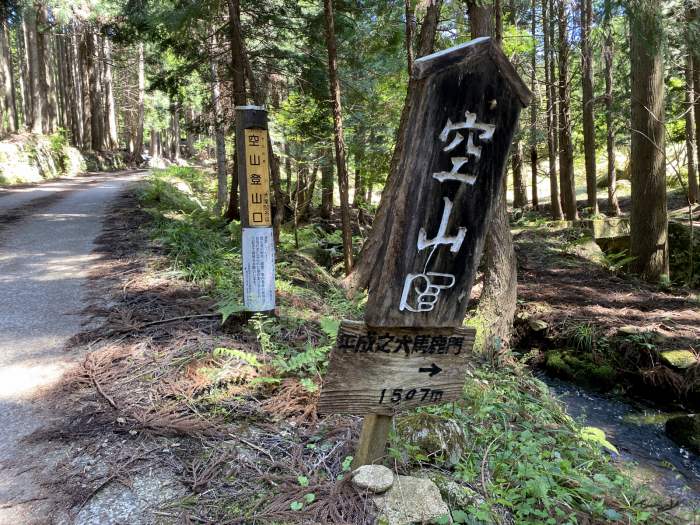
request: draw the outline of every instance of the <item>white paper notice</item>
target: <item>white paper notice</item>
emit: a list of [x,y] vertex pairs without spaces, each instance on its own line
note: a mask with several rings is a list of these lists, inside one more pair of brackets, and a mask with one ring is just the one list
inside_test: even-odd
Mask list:
[[244,303],[248,311],[262,311],[275,310],[275,260],[273,232],[273,228],[243,228],[242,238]]

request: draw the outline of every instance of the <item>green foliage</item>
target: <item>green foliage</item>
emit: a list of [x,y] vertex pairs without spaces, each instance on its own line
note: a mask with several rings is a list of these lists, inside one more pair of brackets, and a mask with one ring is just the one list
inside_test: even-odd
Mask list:
[[[457,522],[472,523],[476,520],[490,521],[494,519],[493,510],[498,504],[510,512],[516,524],[603,522],[613,516],[625,523],[642,523],[649,519],[649,501],[643,492],[618,471],[601,449],[613,447],[597,429],[581,429],[565,412],[562,406],[548,394],[547,387],[528,373],[515,369],[489,371],[480,369],[466,382],[463,400],[453,405],[444,405],[421,410],[440,414],[458,421],[469,430],[471,446],[456,468],[454,476],[457,480],[483,488],[484,504],[478,502],[452,509],[452,519]],[[658,518],[663,519],[663,513],[657,513]]]
[[610,252],[608,253],[604,252],[601,256],[601,263],[609,270],[614,273],[618,273],[628,266],[636,257],[628,255],[628,250],[623,250],[618,252]]

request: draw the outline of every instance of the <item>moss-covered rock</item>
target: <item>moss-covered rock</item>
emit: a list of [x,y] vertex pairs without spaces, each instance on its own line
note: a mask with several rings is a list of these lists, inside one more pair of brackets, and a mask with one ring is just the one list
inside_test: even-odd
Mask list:
[[693,415],[689,415],[673,417],[666,422],[665,429],[667,435],[678,444],[700,455],[700,413]]
[[681,369],[689,368],[698,363],[698,359],[694,353],[688,350],[681,349],[679,350],[674,350],[662,351],[660,354],[661,361],[674,368]]
[[29,134],[18,134],[0,142],[0,185],[8,185],[32,183],[59,177],[68,177],[77,175],[85,170],[85,160],[80,152],[67,144],[64,137],[60,134],[55,134],[50,136]]
[[467,449],[467,437],[463,428],[455,421],[436,415],[424,413],[417,413],[397,418],[395,438],[397,442],[397,448],[402,451],[403,458],[406,463],[415,460],[441,465],[454,466],[459,462],[463,454]]
[[545,366],[552,375],[600,390],[608,390],[614,387],[616,383],[617,372],[610,362],[595,362],[591,355],[567,349],[548,350],[545,359]]

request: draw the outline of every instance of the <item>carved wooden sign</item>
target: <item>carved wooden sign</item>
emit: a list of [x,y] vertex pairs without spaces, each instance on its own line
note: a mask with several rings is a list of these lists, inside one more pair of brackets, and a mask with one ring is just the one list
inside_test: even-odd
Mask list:
[[462,391],[466,366],[475,333],[462,327],[476,270],[481,257],[490,222],[504,183],[509,150],[521,110],[528,105],[532,95],[496,43],[486,37],[414,60],[406,120],[398,139],[394,169],[388,182],[391,202],[382,201],[381,239],[371,239],[379,255],[374,267],[363,324],[343,323],[331,356],[319,403],[319,411],[367,414],[354,464],[370,463],[383,456],[391,419],[386,417],[406,408],[458,399]]
[[319,413],[378,414],[391,415],[399,411],[422,405],[454,401],[461,395],[468,358],[473,345],[474,330],[467,328],[455,328],[368,330],[363,322],[342,321],[335,346],[330,355],[329,371],[324,380],[323,392],[318,408]]
[[531,94],[497,45],[488,38],[479,38],[468,43],[418,59],[414,62],[413,77],[418,94],[410,111],[397,173],[399,177],[390,207],[380,263],[381,289],[370,289],[365,318],[370,327],[462,326],[473,281],[483,248],[488,226],[504,180],[510,146],[521,109],[529,102]]

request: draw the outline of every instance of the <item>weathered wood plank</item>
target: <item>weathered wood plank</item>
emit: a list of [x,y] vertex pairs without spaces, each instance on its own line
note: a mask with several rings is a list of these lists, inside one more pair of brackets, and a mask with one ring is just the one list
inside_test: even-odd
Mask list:
[[342,321],[336,345],[331,352],[329,360],[329,370],[325,377],[318,411],[323,414],[336,413],[391,415],[400,411],[424,405],[452,401],[460,398],[466,370],[474,340],[475,330],[468,328],[384,329],[376,330],[368,329],[362,322]]
[[419,102],[412,107],[408,119],[412,126],[407,133],[398,171],[401,175],[390,209],[381,256],[381,281],[377,289],[370,289],[365,318],[368,325],[374,327],[460,326],[464,318],[473,281],[500,186],[505,176],[508,153],[519,115],[529,92],[498,48],[489,39],[479,41],[418,60],[414,66]]

